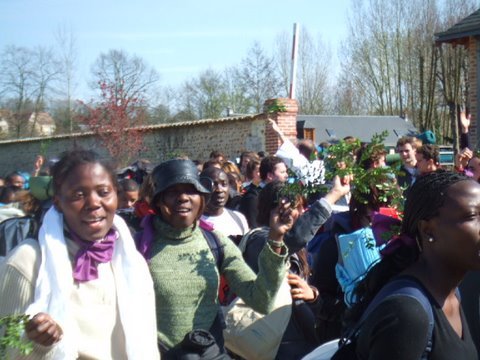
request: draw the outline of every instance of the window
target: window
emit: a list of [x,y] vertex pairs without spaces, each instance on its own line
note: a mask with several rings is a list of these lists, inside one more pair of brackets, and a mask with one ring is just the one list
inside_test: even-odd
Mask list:
[[315,144],[315,133],[314,129],[304,129],[304,139],[307,139],[313,141]]

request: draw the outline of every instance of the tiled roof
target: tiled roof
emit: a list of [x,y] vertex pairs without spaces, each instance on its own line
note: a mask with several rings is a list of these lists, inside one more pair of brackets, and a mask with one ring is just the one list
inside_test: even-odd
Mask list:
[[[188,121],[160,124],[142,126],[131,128],[133,130],[147,131],[159,129],[176,128],[183,127],[207,125],[226,122],[230,122],[252,120],[263,115],[264,114],[256,114],[252,115],[232,116],[231,117],[216,119],[208,119]],[[94,132],[89,130],[77,133],[55,135],[46,137],[36,137],[17,139],[13,139],[0,141],[0,144],[28,142],[50,139],[57,139],[76,138],[86,136],[90,136],[94,134]]]
[[480,9],[479,9],[456,24],[447,30],[446,31],[435,34],[437,43],[446,42],[450,42],[472,36],[480,35]]
[[297,127],[301,128],[314,129],[315,133],[315,141],[317,144],[324,141],[331,141],[340,140],[347,136],[353,136],[361,141],[369,142],[375,133],[379,134],[385,130],[389,131],[385,143],[386,146],[395,146],[399,137],[405,136],[414,133],[418,132],[411,122],[400,117],[396,116],[347,116],[325,115],[298,115],[297,120]]

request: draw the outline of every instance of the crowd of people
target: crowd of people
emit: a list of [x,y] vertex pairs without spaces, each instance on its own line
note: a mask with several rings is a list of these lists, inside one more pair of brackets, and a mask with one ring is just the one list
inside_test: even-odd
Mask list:
[[[180,157],[155,164],[142,160],[125,169],[116,169],[92,150],[70,150],[49,161],[37,156],[32,172],[13,171],[0,182],[0,242],[5,242],[0,259],[0,318],[15,314],[29,314],[23,337],[33,342],[33,351],[25,356],[9,348],[14,358],[37,359],[242,359],[242,354],[234,352],[224,336],[226,315],[238,299],[261,316],[274,312],[282,284],[288,284],[290,311],[276,343],[272,359],[300,359],[336,338],[334,359],[478,359],[480,326],[478,271],[480,266],[480,158],[467,145],[469,119],[462,114],[462,149],[452,170],[441,167],[437,147],[414,137],[402,137],[397,142],[398,164],[387,164],[385,147],[374,147],[350,137],[339,142],[351,150],[341,157],[332,143],[318,146],[307,140],[292,141],[285,137],[275,122],[268,121],[282,143],[275,155],[245,150],[237,160],[215,149],[205,161]],[[6,229],[5,222],[29,218],[35,225],[26,235]],[[349,169],[350,163],[362,169],[366,181],[361,187]],[[384,296],[392,286],[414,288],[416,292],[396,291]]]

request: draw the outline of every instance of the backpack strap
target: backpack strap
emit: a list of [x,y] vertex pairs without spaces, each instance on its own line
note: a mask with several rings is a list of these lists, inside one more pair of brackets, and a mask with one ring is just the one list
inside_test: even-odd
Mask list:
[[221,274],[221,268],[223,263],[224,257],[224,246],[220,241],[214,232],[204,229],[201,226],[200,228],[203,234],[216,261],[216,264],[219,271]]
[[424,287],[418,281],[408,277],[401,277],[386,284],[374,298],[362,315],[357,325],[345,340],[349,340],[358,335],[361,327],[371,313],[385,300],[393,296],[407,296],[416,299],[423,307],[427,314],[429,322],[427,344],[421,358],[423,360],[427,359],[432,350],[433,344],[433,339],[434,317],[431,303]]
[[243,234],[245,233],[245,229],[243,224],[240,218],[236,213],[236,212],[227,208],[225,208],[229,214],[234,220],[241,229]]
[[[203,234],[216,261],[216,265],[219,272],[221,275],[221,269],[223,264],[224,256],[224,244],[222,244],[216,234],[212,231],[200,227]],[[217,315],[210,329],[211,334],[215,337],[217,344],[223,349],[224,345],[223,340],[223,331],[226,327],[225,318],[221,306],[218,307]],[[220,283],[221,281],[222,275],[220,278]]]
[[243,236],[239,244],[238,243],[238,247],[242,253],[242,254],[245,252],[248,242],[249,239],[252,234],[266,228],[267,227],[258,227],[252,229],[245,234]]

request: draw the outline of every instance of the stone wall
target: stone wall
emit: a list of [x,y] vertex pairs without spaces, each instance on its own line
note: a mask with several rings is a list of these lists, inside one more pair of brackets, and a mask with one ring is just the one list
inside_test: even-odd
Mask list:
[[[232,160],[239,156],[241,152],[246,150],[275,152],[278,147],[278,140],[276,135],[267,125],[265,114],[219,119],[194,121],[170,124],[155,125],[143,127],[145,151],[139,154],[137,158],[145,158],[156,164],[174,156],[185,155],[192,159],[207,160],[212,150],[219,150],[225,153]],[[37,154],[45,155],[49,159],[58,156],[61,152],[77,147],[94,149],[104,157],[108,157],[108,153],[97,140],[93,133],[84,133],[31,139],[4,141],[0,141],[0,176],[4,176],[13,170],[31,171],[33,167],[33,162]],[[283,99],[277,99],[286,105],[287,112],[268,114],[276,121],[288,137],[292,138],[296,137],[296,112],[298,108],[295,100]]]

